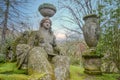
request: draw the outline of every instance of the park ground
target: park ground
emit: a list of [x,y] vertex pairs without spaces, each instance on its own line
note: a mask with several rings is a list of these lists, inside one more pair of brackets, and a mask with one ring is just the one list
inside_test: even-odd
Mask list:
[[[88,75],[84,73],[84,69],[78,65],[71,65],[70,68],[70,80],[119,80],[118,77],[119,79],[119,74],[114,74],[116,73],[112,74],[107,74],[103,73],[102,75]],[[33,76],[30,76],[26,75],[26,71],[24,70],[18,70],[16,67],[16,63],[1,63],[0,66],[0,80],[27,80],[31,77]],[[44,75],[40,75],[37,77],[41,77]]]

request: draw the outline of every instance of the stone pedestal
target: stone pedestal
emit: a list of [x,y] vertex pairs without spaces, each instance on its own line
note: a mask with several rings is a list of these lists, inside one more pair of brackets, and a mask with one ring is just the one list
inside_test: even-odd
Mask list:
[[97,15],[95,14],[91,14],[86,16],[82,19],[86,22],[85,23],[83,27],[83,33],[85,41],[90,49],[90,50],[83,55],[82,56],[84,59],[84,63],[85,73],[92,74],[102,74],[101,71],[100,67],[101,69],[101,57],[103,57],[99,54],[96,54],[96,50],[95,49],[98,43],[98,42],[100,35],[100,30],[99,19]]
[[42,79],[40,77],[40,79],[39,78],[35,80],[40,80],[41,79],[42,80],[56,80],[54,78],[54,73],[53,69],[51,65],[47,59],[47,54],[43,48],[41,47],[35,47],[29,52],[28,61],[28,74],[30,75],[34,74],[38,73],[36,74],[41,74],[41,75],[45,74],[42,78]]
[[101,59],[102,55],[94,54],[92,53],[94,52],[91,52],[89,53],[82,55],[83,59],[84,57],[84,70],[85,68],[84,72],[88,74],[95,75],[101,75],[102,74],[101,69]]
[[54,66],[55,80],[69,80],[70,76],[70,70],[69,72],[70,66],[70,61],[69,57],[65,56],[62,56],[58,55],[60,56],[55,56],[52,60],[52,61],[54,65]]

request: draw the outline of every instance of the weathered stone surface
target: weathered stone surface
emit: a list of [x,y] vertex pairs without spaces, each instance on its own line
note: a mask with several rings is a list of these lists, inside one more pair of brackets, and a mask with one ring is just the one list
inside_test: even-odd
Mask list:
[[97,45],[100,34],[100,27],[97,15],[89,15],[85,17],[84,16],[85,25],[83,27],[83,34],[86,42],[89,47],[96,47]]
[[101,63],[102,65],[101,61],[101,57],[103,56],[92,54],[88,54],[90,55],[86,54],[85,56],[85,53],[82,57],[84,58],[84,68],[85,68],[84,72],[88,74],[92,74],[90,75],[95,74],[102,74],[101,69]]
[[41,5],[40,4],[39,11],[40,12],[42,16],[47,17],[52,17],[56,12],[56,8],[53,4],[45,3]]
[[17,61],[17,65],[18,69],[22,68],[23,69],[27,69],[27,65],[28,61],[27,58],[30,48],[30,46],[26,44],[18,44],[16,48]]
[[87,58],[89,59],[85,59],[85,69],[90,70],[100,70],[101,63],[101,59],[99,58]]
[[65,56],[55,56],[52,61],[53,61],[54,67],[55,77],[56,79],[54,80],[69,80],[70,74],[69,67],[70,69],[70,61],[69,57]]
[[47,54],[45,50],[43,49],[45,48],[39,47],[34,47],[30,52],[28,58],[28,74],[31,75],[35,73],[44,74],[46,74],[42,80],[54,80],[54,74],[53,69],[51,65],[47,59]]

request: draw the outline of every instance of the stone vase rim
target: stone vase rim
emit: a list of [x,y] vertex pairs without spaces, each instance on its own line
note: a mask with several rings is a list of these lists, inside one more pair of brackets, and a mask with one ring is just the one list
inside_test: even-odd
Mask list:
[[97,14],[89,14],[85,16],[84,15],[83,20],[86,20],[88,18],[94,18],[92,17],[98,18]]
[[50,9],[56,12],[57,11],[55,6],[53,4],[47,3],[43,3],[45,4],[40,5],[38,9],[40,11],[42,9]]

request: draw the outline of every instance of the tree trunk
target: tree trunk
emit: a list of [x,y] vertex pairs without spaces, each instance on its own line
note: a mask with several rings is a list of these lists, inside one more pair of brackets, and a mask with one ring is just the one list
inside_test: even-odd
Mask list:
[[9,0],[5,0],[6,6],[6,8],[4,18],[4,23],[2,33],[2,44],[4,45],[6,38],[6,33],[8,20],[9,8],[10,3],[9,5],[10,1]]

